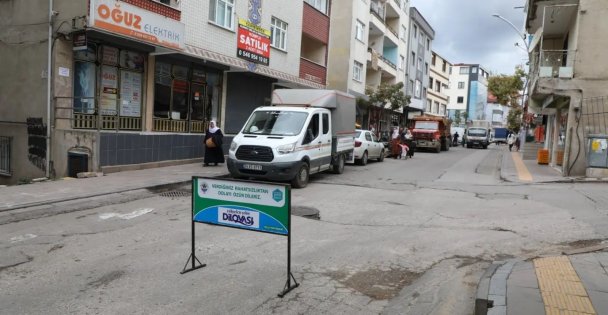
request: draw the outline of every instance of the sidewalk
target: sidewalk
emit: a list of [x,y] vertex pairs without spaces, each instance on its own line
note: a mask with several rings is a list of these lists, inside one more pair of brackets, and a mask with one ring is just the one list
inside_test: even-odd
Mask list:
[[[516,260],[494,262],[487,270],[478,284],[475,309],[475,315],[486,314],[492,315],[591,314],[608,314],[608,242],[572,251],[556,256],[537,258],[530,261]],[[522,160],[520,152],[504,151],[501,170],[501,179],[509,182],[524,183],[541,183],[585,181],[581,178],[563,177],[559,171],[547,165],[539,165],[536,160]]]
[[479,284],[476,299],[475,315],[485,314],[494,315],[542,315],[579,314],[583,315],[592,314],[608,314],[608,248],[608,244],[602,244],[587,249],[590,253],[563,253],[566,255],[539,258],[528,261],[518,261],[496,262],[487,270]]
[[140,189],[170,185],[185,184],[191,181],[191,176],[206,176],[211,177],[229,175],[225,165],[203,167],[201,163],[195,163],[139,170],[112,173],[97,177],[77,179],[69,178],[52,181],[5,187],[0,188],[0,212],[50,204],[56,202],[83,199],[109,194],[126,192]]

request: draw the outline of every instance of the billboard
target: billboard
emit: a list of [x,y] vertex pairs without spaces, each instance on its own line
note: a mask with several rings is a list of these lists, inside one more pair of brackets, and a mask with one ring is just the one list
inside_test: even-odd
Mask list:
[[111,0],[90,0],[90,10],[89,26],[111,32],[116,33],[151,44],[179,50],[184,49],[185,25],[177,21],[155,13],[121,1]]
[[262,64],[268,66],[269,64],[270,50],[270,31],[243,19],[239,19],[237,39],[237,57],[255,63]]
[[276,185],[263,183],[205,178],[193,178],[193,221],[198,222],[282,235],[289,235],[290,194],[288,185]]

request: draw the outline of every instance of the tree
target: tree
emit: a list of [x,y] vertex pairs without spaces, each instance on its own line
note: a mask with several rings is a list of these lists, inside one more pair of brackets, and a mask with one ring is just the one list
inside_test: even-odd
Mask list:
[[493,76],[488,79],[488,91],[496,97],[499,104],[507,106],[516,107],[519,105],[520,92],[524,86],[523,78],[527,77],[524,71],[521,67],[516,67],[515,74],[510,76],[504,75]]
[[406,96],[403,91],[404,86],[402,82],[395,84],[390,84],[382,83],[375,89],[370,88],[366,88],[366,94],[370,98],[366,101],[362,99],[358,99],[358,104],[373,105],[383,107],[387,104],[390,104],[390,108],[393,110],[397,110],[407,106],[410,104],[410,96]]
[[516,133],[520,131],[522,123],[522,116],[523,110],[519,106],[511,109],[507,117],[507,128],[511,130]]

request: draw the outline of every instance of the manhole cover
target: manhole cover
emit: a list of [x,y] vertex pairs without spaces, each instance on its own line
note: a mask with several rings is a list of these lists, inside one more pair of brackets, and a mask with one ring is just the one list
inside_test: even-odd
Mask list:
[[159,196],[164,197],[172,198],[187,197],[191,195],[191,193],[186,191],[167,191],[159,194]]
[[318,209],[310,207],[298,206],[294,206],[296,207],[292,207],[291,212],[292,210],[292,215],[295,215],[300,216],[306,218],[318,220],[320,219],[320,213]]

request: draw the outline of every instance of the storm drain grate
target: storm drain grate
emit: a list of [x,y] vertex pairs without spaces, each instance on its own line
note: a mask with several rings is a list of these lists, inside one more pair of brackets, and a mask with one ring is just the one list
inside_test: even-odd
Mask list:
[[187,197],[191,196],[191,192],[185,191],[167,191],[165,192],[159,193],[159,196],[164,197],[172,198]]

